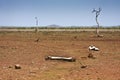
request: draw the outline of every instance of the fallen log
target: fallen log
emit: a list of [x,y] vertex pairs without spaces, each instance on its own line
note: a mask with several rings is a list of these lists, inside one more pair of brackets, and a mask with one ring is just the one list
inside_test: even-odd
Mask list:
[[54,56],[47,56],[46,55],[45,60],[59,60],[71,62],[75,62],[77,60],[75,58],[71,57],[66,57]]

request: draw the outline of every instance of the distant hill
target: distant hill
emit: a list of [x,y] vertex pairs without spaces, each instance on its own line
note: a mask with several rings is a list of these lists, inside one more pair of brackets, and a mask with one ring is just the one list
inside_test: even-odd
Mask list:
[[54,24],[46,26],[48,27],[52,27],[57,28],[61,27],[61,26]]

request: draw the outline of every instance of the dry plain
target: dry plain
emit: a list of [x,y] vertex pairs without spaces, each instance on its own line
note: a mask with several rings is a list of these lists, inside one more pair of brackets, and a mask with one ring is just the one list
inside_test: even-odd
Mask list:
[[[95,32],[91,31],[41,31],[37,33],[33,32],[15,31],[16,32],[11,31],[9,32],[3,31],[1,31],[0,34],[0,80],[120,80],[120,32],[118,31],[106,31],[100,32],[100,33],[105,36],[101,37],[96,37]],[[44,57],[49,55],[60,56],[64,56],[69,57],[71,56],[76,58],[76,62],[54,61],[48,60],[47,62]],[[91,59],[87,57],[89,53],[90,53],[88,49],[89,45],[94,45],[100,49],[100,51],[92,52],[93,54],[96,58],[95,59]],[[16,64],[20,64],[21,68],[22,69],[15,69],[14,66]],[[87,65],[87,67],[85,68],[81,68],[82,65]]]

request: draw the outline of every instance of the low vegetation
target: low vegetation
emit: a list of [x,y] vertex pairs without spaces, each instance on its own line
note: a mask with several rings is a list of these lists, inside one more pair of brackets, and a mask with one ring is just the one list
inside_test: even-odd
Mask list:
[[[0,31],[0,80],[120,80],[120,75],[119,77],[120,71],[120,64],[119,66],[120,60],[120,35],[118,31],[108,32],[105,31],[101,33],[105,36],[103,37],[96,37],[95,33],[91,31],[90,32],[82,31],[40,31],[37,33],[33,32],[17,31],[11,32],[13,31],[7,32],[9,31]],[[63,61],[51,60],[45,61],[45,57],[50,55],[55,56],[73,57],[77,60],[74,62],[69,62]],[[94,45],[100,49],[100,51],[90,52],[88,48],[90,45]],[[90,53],[96,58],[87,58]],[[21,67],[16,69],[15,66],[17,63],[17,67]]]

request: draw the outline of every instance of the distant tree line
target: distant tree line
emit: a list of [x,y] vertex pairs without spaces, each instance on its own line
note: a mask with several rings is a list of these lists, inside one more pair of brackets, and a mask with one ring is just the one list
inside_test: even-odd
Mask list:
[[[52,27],[44,26],[38,26],[38,29],[96,29],[96,26],[65,26],[63,27],[64,26],[60,27],[54,27],[50,26]],[[34,27],[26,27],[12,26],[0,26],[1,29],[33,29],[37,28],[33,26]],[[120,26],[111,26],[103,27],[105,26],[100,26],[99,29],[120,29]]]

